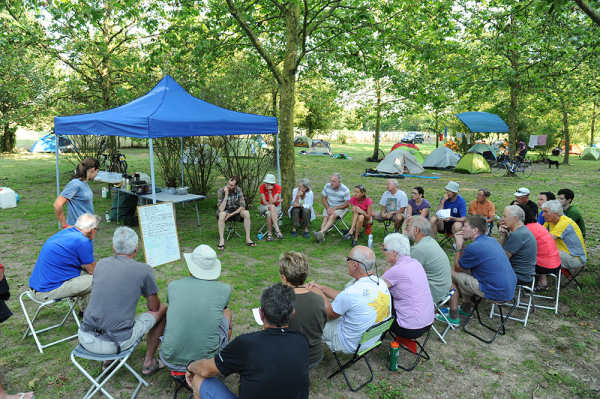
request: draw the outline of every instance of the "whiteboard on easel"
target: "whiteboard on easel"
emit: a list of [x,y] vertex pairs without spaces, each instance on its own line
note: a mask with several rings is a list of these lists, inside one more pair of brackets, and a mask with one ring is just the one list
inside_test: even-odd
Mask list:
[[154,267],[181,259],[173,203],[171,202],[164,202],[164,203],[142,206],[137,207],[141,235],[145,259],[146,263]]

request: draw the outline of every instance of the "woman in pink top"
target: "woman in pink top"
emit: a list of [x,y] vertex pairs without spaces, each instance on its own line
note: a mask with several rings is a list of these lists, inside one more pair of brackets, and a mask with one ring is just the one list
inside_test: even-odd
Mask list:
[[[383,250],[385,254],[387,263],[392,266],[381,276],[388,286],[392,299],[395,320],[391,327],[391,331],[398,337],[410,340],[415,339],[426,333],[434,322],[434,306],[426,274],[421,264],[415,259],[410,256],[410,244],[407,237],[399,233],[391,233],[384,238]],[[396,339],[401,343],[406,345],[406,340]]]
[[557,272],[561,262],[558,250],[555,241],[549,232],[533,218],[526,213],[525,212],[526,218],[525,222],[527,227],[535,237],[537,244],[536,278],[536,290],[542,290],[547,288],[547,278],[546,274]]
[[362,185],[358,185],[354,187],[354,195],[350,198],[350,203],[352,206],[352,211],[353,217],[351,226],[348,232],[344,235],[344,239],[348,240],[352,239],[352,247],[356,246],[358,242],[358,237],[364,225],[366,227],[372,225],[372,200],[366,196],[366,188]]

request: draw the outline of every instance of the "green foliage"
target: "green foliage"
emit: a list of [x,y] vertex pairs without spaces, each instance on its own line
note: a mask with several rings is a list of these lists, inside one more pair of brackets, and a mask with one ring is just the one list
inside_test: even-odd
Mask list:
[[296,116],[298,126],[306,129],[307,136],[311,138],[318,133],[326,133],[332,130],[338,123],[340,116],[341,107],[337,102],[338,93],[332,84],[321,78],[304,78],[298,86],[299,107],[301,110]]

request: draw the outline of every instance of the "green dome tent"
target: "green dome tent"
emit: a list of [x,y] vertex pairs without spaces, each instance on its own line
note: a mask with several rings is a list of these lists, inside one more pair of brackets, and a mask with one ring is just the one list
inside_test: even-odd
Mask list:
[[418,163],[422,165],[425,159],[424,155],[418,150],[413,148],[405,147],[404,148],[400,147],[401,148],[413,155],[414,157],[418,162]]
[[589,160],[599,160],[600,158],[600,149],[593,147],[585,147],[582,154],[580,159]]
[[463,156],[456,166],[455,169],[456,172],[473,174],[484,173],[490,173],[490,167],[488,163],[483,156],[477,153],[468,153],[464,156]]

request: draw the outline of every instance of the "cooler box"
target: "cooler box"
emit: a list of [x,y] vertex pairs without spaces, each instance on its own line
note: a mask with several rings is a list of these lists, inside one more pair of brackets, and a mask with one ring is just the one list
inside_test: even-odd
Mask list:
[[12,208],[16,207],[16,193],[11,189],[7,187],[0,187],[0,209]]

